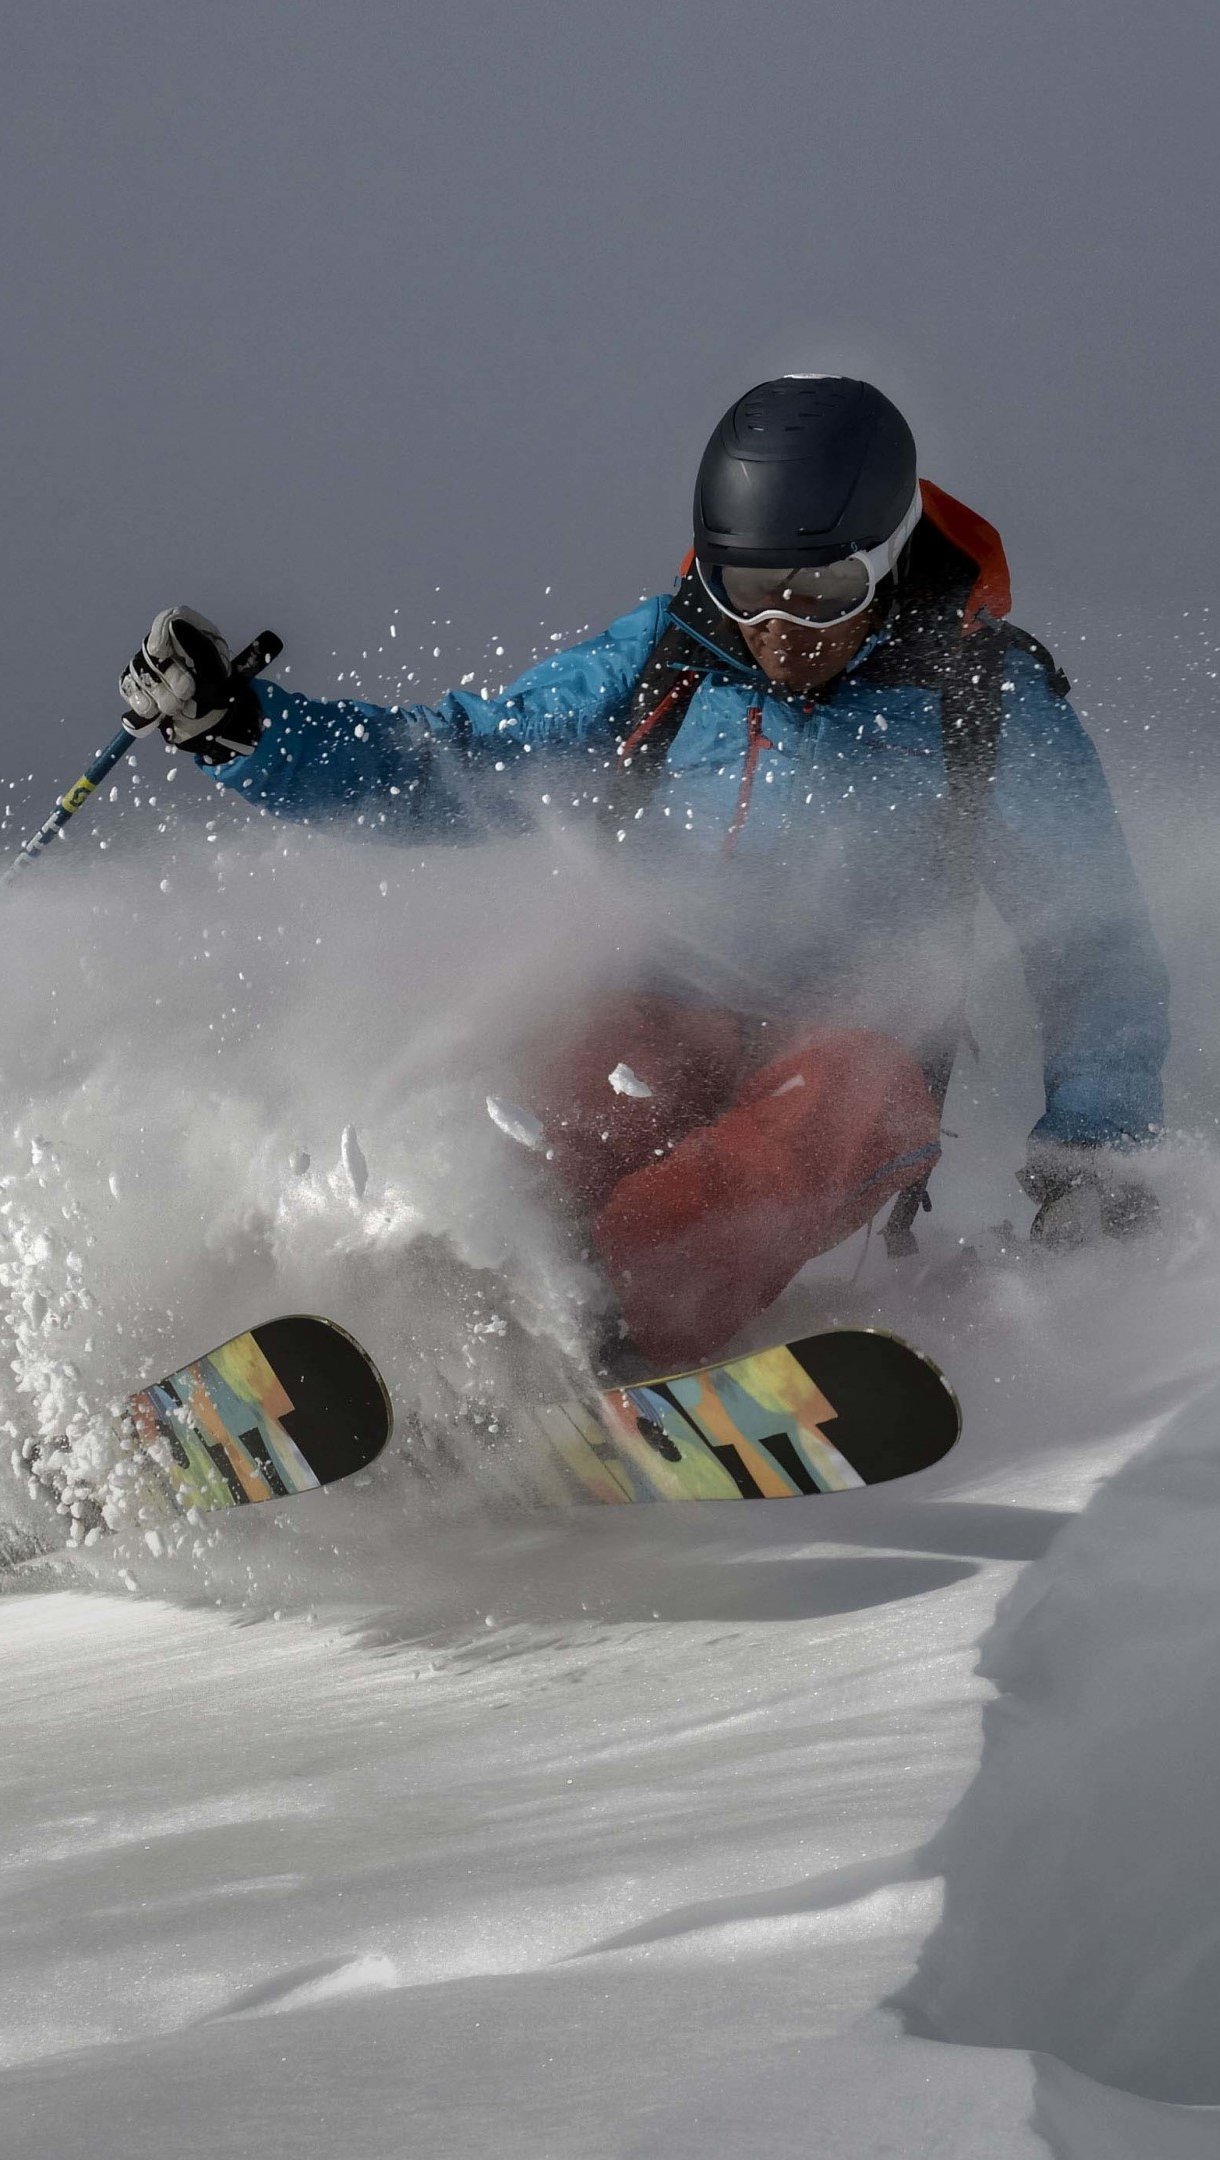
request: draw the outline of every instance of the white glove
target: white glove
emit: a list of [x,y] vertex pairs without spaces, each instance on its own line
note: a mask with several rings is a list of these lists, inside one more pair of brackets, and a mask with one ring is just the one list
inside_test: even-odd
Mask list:
[[120,679],[120,691],[130,709],[129,731],[138,735],[158,729],[172,746],[216,753],[213,763],[249,750],[257,739],[260,724],[256,700],[246,684],[233,679],[230,651],[218,627],[193,610],[180,606],[159,612],[145,640]]

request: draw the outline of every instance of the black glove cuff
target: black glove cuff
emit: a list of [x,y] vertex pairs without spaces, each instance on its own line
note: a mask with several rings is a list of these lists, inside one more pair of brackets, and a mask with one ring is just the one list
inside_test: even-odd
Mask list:
[[261,737],[266,722],[253,685],[245,684],[236,693],[226,711],[213,728],[184,745],[208,767],[222,766],[253,749]]

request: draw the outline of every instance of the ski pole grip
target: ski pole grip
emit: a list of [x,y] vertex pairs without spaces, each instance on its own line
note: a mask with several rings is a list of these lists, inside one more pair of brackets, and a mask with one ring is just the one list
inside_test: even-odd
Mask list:
[[277,659],[283,649],[283,641],[277,634],[269,630],[265,630],[253,639],[232,661],[232,675],[243,682],[249,682]]

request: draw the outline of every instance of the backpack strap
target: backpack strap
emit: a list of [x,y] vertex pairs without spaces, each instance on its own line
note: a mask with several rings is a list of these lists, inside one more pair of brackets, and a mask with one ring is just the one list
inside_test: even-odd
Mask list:
[[645,663],[621,723],[615,761],[618,775],[607,815],[616,821],[640,808],[652,793],[700,683],[718,669],[762,677],[739,632],[711,603],[688,555],[676,591],[667,608],[664,627]]
[[680,729],[696,688],[706,672],[706,654],[701,656],[683,627],[670,622],[653,648],[640,675],[628,711],[626,730],[618,743],[617,754],[624,768],[661,767]]
[[1005,623],[1004,628],[1007,644],[1023,651],[1038,662],[1043,671],[1050,689],[1057,696],[1066,697],[1070,692],[1070,680],[1047,647],[1031,633],[1011,623]]
[[[973,630],[957,633],[952,645],[943,648],[940,676],[942,745],[947,780],[946,814],[942,828],[942,861],[951,902],[959,912],[963,942],[970,938],[980,882],[985,811],[995,777],[1003,718],[1003,679],[1007,655],[1014,647],[1037,658],[1055,695],[1066,696],[1071,685],[1045,646],[1017,626],[980,616]],[[886,1221],[883,1236],[890,1258],[904,1257],[918,1250],[913,1227],[917,1212],[930,1206],[926,1177],[900,1194]],[[938,1110],[944,1107],[958,1048],[967,1030],[961,1004],[940,1043],[932,1046],[924,1059],[925,1077]]]

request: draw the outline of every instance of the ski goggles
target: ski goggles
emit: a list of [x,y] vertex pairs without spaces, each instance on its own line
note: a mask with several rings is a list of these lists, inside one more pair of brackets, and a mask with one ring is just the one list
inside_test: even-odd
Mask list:
[[738,623],[749,627],[772,617],[801,626],[830,627],[850,620],[870,605],[880,581],[893,571],[899,555],[923,512],[918,487],[910,508],[895,533],[878,546],[827,564],[786,568],[711,564],[697,559],[698,574],[706,592],[720,611]]

